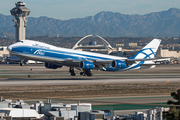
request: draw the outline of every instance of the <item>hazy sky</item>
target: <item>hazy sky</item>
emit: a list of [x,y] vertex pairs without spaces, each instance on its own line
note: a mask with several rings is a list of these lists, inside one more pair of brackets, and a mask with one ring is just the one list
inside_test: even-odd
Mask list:
[[[30,9],[31,10],[30,17],[34,17],[45,16],[58,19],[65,20],[75,18],[82,18],[88,16],[92,16],[102,11],[106,11],[117,12],[124,14],[140,14],[142,15],[153,12],[157,12],[167,10],[170,8],[179,8],[180,10],[180,0],[21,0],[26,3],[26,7]],[[15,2],[19,1],[17,0],[0,0],[0,13],[7,15],[10,15],[10,9],[14,8],[15,6]]]

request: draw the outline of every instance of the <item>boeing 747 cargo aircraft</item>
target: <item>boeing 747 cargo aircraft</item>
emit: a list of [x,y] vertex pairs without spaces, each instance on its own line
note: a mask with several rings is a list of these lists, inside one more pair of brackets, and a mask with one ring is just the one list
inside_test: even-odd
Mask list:
[[74,68],[81,70],[80,75],[92,76],[92,69],[94,69],[102,71],[122,71],[136,69],[148,68],[152,68],[155,67],[155,55],[160,44],[161,40],[159,39],[154,39],[148,44],[132,57],[130,58],[107,55],[102,54],[76,50],[58,47],[44,43],[31,40],[20,40],[20,41],[8,46],[7,48],[11,54],[12,54],[21,58],[22,59],[40,61],[45,62],[45,66],[46,68],[55,69],[60,68],[63,66],[67,66],[69,67],[69,71],[71,74],[71,76],[75,76]]

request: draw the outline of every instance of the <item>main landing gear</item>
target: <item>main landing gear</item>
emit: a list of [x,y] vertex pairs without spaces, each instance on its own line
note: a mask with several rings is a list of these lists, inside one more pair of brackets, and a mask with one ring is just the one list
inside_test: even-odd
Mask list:
[[80,76],[81,75],[87,76],[85,75],[89,76],[92,76],[92,74],[91,70],[87,70],[83,69],[83,72],[80,72]]
[[[83,69],[83,72],[80,72],[80,75],[87,76],[92,76],[93,75],[91,71],[92,70],[89,70]],[[71,74],[71,76],[75,76],[76,74],[74,70],[74,67],[70,67],[69,70],[69,71]]]
[[71,76],[75,76],[76,74],[74,71],[74,67],[71,67],[70,66],[69,71],[71,74]]

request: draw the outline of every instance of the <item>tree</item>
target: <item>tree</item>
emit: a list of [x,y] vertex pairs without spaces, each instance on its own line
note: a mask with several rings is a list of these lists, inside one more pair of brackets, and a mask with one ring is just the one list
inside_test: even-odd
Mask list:
[[[178,106],[171,106],[169,110],[169,111],[163,113],[164,118],[166,118],[168,120],[179,120],[180,118],[180,107]],[[171,95],[173,98],[173,99],[177,100],[175,101],[168,100],[167,104],[170,105],[180,105],[180,89],[176,91],[178,92],[176,93],[177,92],[172,92]]]

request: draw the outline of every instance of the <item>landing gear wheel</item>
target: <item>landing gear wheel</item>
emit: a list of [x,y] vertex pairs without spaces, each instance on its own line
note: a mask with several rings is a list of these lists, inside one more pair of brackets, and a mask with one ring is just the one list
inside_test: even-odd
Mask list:
[[83,75],[84,73],[85,72],[80,72],[80,75]]
[[90,72],[91,73],[87,73],[87,76],[92,76],[92,73]]
[[71,73],[71,76],[75,76],[76,74],[75,73]]
[[84,76],[87,75],[88,76],[92,76],[93,75],[91,71],[92,70],[83,70],[84,72]]
[[71,76],[75,76],[76,75],[74,71],[74,67],[70,67],[69,71],[71,74]]

